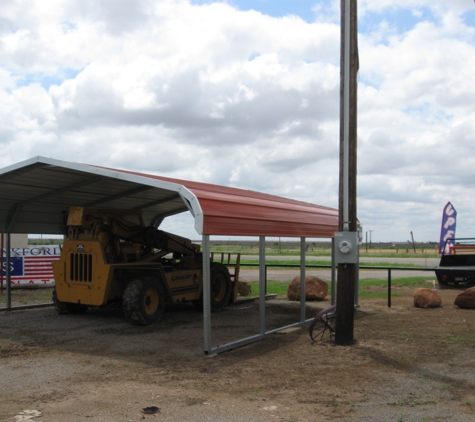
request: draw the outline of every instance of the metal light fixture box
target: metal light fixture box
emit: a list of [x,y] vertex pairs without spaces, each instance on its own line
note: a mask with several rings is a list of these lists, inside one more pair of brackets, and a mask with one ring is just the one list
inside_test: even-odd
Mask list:
[[336,232],[334,239],[334,249],[333,251],[336,264],[354,264],[358,262],[358,232]]

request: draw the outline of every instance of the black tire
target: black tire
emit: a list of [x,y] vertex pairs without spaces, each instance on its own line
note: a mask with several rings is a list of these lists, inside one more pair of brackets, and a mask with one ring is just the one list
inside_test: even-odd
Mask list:
[[[212,264],[211,267],[210,279],[211,291],[211,311],[219,311],[226,307],[229,303],[232,292],[232,286],[231,279],[228,268],[222,264]],[[193,301],[193,303],[198,310],[203,310],[203,293],[201,293],[200,299]]]
[[122,304],[122,309],[126,320],[131,324],[145,326],[153,324],[159,321],[165,309],[165,295],[163,287],[158,280],[152,277],[141,277],[133,280],[125,287]]
[[62,302],[57,297],[56,290],[54,287],[52,295],[52,299],[54,307],[58,314],[62,315],[69,314],[84,314],[88,310],[88,306],[86,305],[76,303]]

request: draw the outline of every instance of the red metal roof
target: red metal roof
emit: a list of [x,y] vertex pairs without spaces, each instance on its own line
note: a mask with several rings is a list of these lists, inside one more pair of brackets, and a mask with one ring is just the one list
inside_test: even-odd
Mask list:
[[190,211],[195,220],[195,228],[199,234],[212,235],[294,237],[331,238],[338,229],[338,210],[330,208],[248,190],[170,178],[128,171],[68,162],[42,157],[35,157],[0,170],[0,224],[6,232],[21,233],[63,234],[64,230],[63,214],[72,205],[91,207],[143,210],[145,224],[158,226],[166,217]]
[[179,184],[191,191],[198,199],[203,212],[203,221],[202,234],[211,235],[299,237],[332,238],[338,229],[338,210],[331,208],[249,190],[164,177],[121,170],[114,170],[154,179]]

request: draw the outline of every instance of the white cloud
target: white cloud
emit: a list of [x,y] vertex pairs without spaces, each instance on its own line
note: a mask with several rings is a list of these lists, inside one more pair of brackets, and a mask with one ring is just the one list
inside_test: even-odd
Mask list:
[[397,2],[390,0],[360,0],[358,3],[358,10],[361,16],[367,13],[381,12],[385,10],[407,9],[413,11],[417,15],[417,10],[422,7],[427,8],[439,13],[444,13],[450,10],[456,13],[463,13],[473,7],[470,1],[464,0],[452,0],[448,2],[445,0],[400,0]]
[[[338,203],[339,93],[339,2],[315,2],[316,21],[310,24],[295,16],[276,18],[254,11],[239,11],[224,1],[195,6],[184,0],[5,0],[0,7],[0,167],[38,155],[251,189],[335,207]],[[474,29],[461,16],[470,9],[465,1],[380,1],[359,1],[360,17],[376,23],[360,35],[359,136],[359,217],[365,227],[374,230],[372,239],[393,240],[416,224],[422,240],[437,240],[441,209],[449,199],[466,219],[466,228],[475,225],[475,206],[468,200],[474,175],[474,89],[471,79],[475,66]],[[393,11],[408,11],[419,21],[403,32],[389,20]]]

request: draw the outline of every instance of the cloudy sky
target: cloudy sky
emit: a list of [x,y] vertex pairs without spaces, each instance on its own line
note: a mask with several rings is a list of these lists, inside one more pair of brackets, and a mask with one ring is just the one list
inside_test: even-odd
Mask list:
[[[340,1],[325,0],[2,0],[0,7],[0,168],[38,155],[82,163],[95,164],[255,190],[337,208],[338,204]],[[408,241],[412,230],[416,241],[438,241],[443,207],[450,200],[458,212],[457,237],[475,237],[475,7],[474,0],[358,0],[360,68],[358,91],[358,214],[365,231],[371,230],[372,241]],[[174,225],[181,234],[196,237],[190,223],[178,230],[183,221]]]

